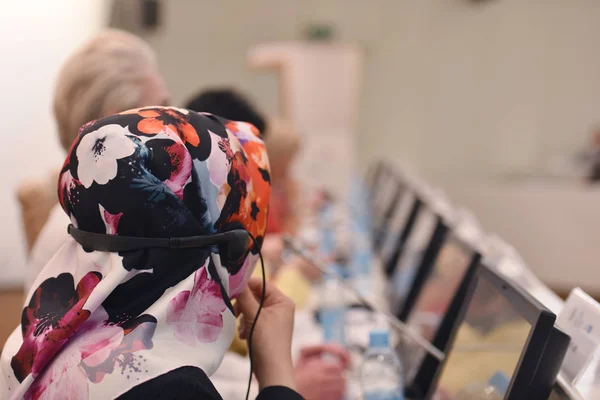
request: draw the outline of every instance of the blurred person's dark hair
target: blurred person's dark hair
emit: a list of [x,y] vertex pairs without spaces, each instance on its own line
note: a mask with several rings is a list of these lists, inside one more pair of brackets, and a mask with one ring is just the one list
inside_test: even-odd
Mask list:
[[190,110],[198,112],[207,112],[231,120],[247,122],[253,124],[264,136],[267,128],[266,119],[244,95],[230,88],[221,88],[219,89],[211,89],[203,91],[196,95],[186,102],[184,107]]

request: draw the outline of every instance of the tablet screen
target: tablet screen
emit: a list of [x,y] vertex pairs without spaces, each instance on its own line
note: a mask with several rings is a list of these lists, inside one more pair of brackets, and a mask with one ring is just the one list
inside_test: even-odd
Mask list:
[[482,276],[477,281],[474,294],[468,307],[463,321],[458,329],[453,347],[449,354],[439,380],[437,393],[439,400],[454,400],[461,391],[469,390],[475,387],[483,387],[491,385],[490,380],[495,379],[499,376],[508,383],[512,378],[515,372],[523,350],[526,346],[532,329],[530,322],[522,316],[509,300],[498,288]]
[[[433,267],[417,297],[414,308],[411,312],[407,323],[427,340],[433,342],[441,322],[449,307],[473,259],[473,252],[465,247],[453,236],[449,236],[440,250]],[[406,341],[402,352],[408,381],[411,381],[422,361],[425,354],[419,347],[415,347],[410,341]]]

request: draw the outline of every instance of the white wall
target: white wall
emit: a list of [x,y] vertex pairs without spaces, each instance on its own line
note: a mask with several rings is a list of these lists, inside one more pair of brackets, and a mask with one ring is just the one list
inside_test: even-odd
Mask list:
[[7,285],[21,280],[25,266],[25,247],[21,226],[20,211],[16,198],[16,188],[23,178],[44,174],[62,163],[64,156],[56,138],[54,122],[51,113],[51,99],[55,76],[61,63],[77,45],[99,29],[106,20],[109,1],[101,0],[34,0],[30,1],[3,1],[0,16],[0,51],[2,58],[0,65],[0,91],[3,97],[0,101],[3,117],[0,132],[3,150],[0,157],[0,175],[4,189],[0,197],[0,285]]
[[421,77],[426,88],[422,113],[421,168],[427,176],[442,178],[459,176],[474,177],[487,177],[506,172],[539,170],[553,156],[570,153],[581,147],[589,136],[591,127],[600,122],[600,2],[592,0],[498,0],[474,7],[463,1],[440,1],[430,20],[431,35],[428,46],[429,61]]
[[361,143],[365,158],[384,155],[415,167],[428,178],[442,181],[451,178],[487,178],[501,174],[519,172],[534,172],[543,168],[551,157],[574,152],[584,145],[593,126],[600,122],[600,2],[593,0],[491,0],[478,4],[465,0],[388,1],[382,0],[371,2],[337,0],[314,1],[311,17],[335,23],[341,40],[361,42],[367,49],[362,108],[360,117]]
[[[402,79],[395,84],[409,83],[413,80],[408,73],[400,74],[395,72],[408,67],[402,61],[402,44],[408,42],[407,47],[417,42],[406,35],[413,28],[418,28],[420,20],[410,17],[421,10],[412,11],[412,0],[379,0],[370,2],[359,0],[259,0],[248,2],[229,0],[214,2],[206,0],[174,0],[164,3],[164,24],[158,31],[145,37],[157,51],[161,68],[173,93],[174,103],[181,104],[190,96],[202,88],[221,85],[235,85],[249,94],[269,113],[277,115],[277,82],[273,74],[256,73],[246,66],[246,51],[255,44],[301,39],[309,22],[330,22],[335,25],[335,35],[341,41],[358,43],[367,50],[366,88],[361,103],[362,113],[357,117],[368,136],[385,125],[385,119],[391,117],[409,123],[415,119],[411,114],[411,103],[405,105],[406,110],[400,112],[395,105],[397,98],[396,90],[388,82]],[[404,128],[402,133],[396,133],[404,149],[402,157],[413,161],[414,150],[408,150],[407,142],[413,147],[418,140]],[[372,149],[377,143],[366,143],[368,149]],[[404,96],[410,93],[404,88]]]
[[195,0],[164,1],[166,15],[164,28],[149,38],[161,56],[161,65],[178,103],[202,86],[233,83],[252,94],[269,112],[276,112],[276,82],[273,77],[254,73],[245,67],[245,52],[249,46],[256,43],[300,38],[309,21],[332,22],[338,40],[359,43],[366,51],[364,82],[359,119],[361,160],[383,155],[400,160],[432,179],[463,178],[485,178],[509,172],[531,172],[541,169],[552,156],[573,152],[586,141],[592,126],[600,122],[600,0],[492,0],[478,4],[465,0],[260,0],[251,2]]
[[164,14],[161,29],[145,37],[158,53],[159,63],[173,96],[174,104],[181,105],[191,96],[203,88],[224,85],[236,85],[258,101],[265,110],[271,113],[277,113],[277,82],[273,74],[251,72],[247,66],[246,59],[248,50],[252,45],[279,40],[295,40],[302,28],[302,22],[307,19],[308,8],[304,1],[288,0],[258,0],[248,1],[226,0],[221,1],[199,0],[174,0],[162,2]]

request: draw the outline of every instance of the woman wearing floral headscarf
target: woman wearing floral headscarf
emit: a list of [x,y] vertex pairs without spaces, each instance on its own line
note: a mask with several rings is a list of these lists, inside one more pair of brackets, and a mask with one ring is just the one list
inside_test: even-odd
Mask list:
[[[239,298],[236,310],[243,315],[240,331],[242,337],[248,337],[250,323],[258,311],[257,297],[263,289],[259,280],[247,284],[258,256],[265,231],[270,192],[268,159],[258,132],[249,124],[229,121],[210,115],[172,108],[144,108],[123,113],[86,124],[73,144],[60,174],[59,197],[62,207],[76,228],[83,231],[109,235],[162,238],[217,234],[234,229],[245,229],[257,240],[248,242],[247,256],[232,260],[220,246],[183,249],[154,248],[117,253],[90,251],[71,238],[47,264],[35,282],[23,310],[21,326],[9,337],[0,359],[3,381],[1,398],[26,399],[109,399],[113,398],[220,399],[208,378],[217,368],[235,333],[235,312],[230,299]],[[253,366],[262,390],[259,398],[296,399],[290,351],[293,304],[275,288],[267,286],[264,306],[253,334]]]

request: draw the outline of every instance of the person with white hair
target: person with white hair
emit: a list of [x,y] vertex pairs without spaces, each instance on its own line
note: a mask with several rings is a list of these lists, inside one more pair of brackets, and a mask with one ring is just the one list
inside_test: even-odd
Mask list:
[[123,31],[111,29],[100,33],[74,52],[65,63],[59,73],[54,96],[54,114],[57,122],[60,141],[63,147],[67,152],[78,133],[79,128],[87,122],[125,110],[152,105],[168,105],[170,98],[163,80],[158,72],[155,54],[148,44],[138,37]]
[[[145,106],[168,105],[170,98],[163,79],[159,73],[155,54],[149,45],[141,39],[129,33],[113,29],[109,29],[100,33],[85,43],[68,58],[59,72],[56,83],[53,108],[58,130],[58,134],[61,145],[67,152],[82,126],[88,122],[126,110]],[[53,208],[48,207],[49,215],[32,248],[25,285],[26,293],[42,268],[68,237],[66,230],[69,221],[60,207],[56,198]]]

